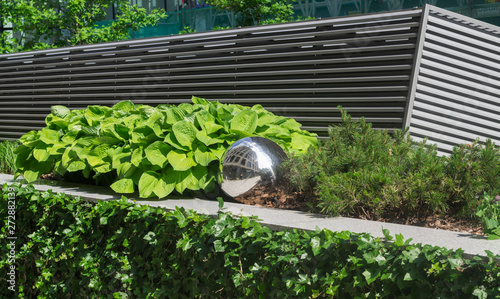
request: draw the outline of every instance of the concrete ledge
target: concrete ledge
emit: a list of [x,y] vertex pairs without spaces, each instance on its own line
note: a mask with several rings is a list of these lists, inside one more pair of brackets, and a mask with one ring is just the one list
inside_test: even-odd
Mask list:
[[[427,244],[455,250],[462,248],[467,256],[486,256],[485,250],[488,250],[500,256],[500,240],[488,240],[484,237],[473,234],[396,224],[341,217],[327,217],[322,215],[289,210],[284,210],[253,206],[235,203],[224,203],[225,210],[237,215],[250,216],[256,216],[262,220],[262,224],[275,229],[294,228],[308,230],[315,230],[317,226],[321,229],[325,228],[334,231],[349,231],[357,233],[368,233],[375,237],[383,237],[382,229],[388,229],[391,235],[402,234],[406,240],[411,238],[413,243]],[[121,195],[116,194],[109,188],[71,183],[41,180],[32,183],[38,191],[46,191],[50,189],[56,193],[63,193],[74,196],[79,196],[83,199],[91,201],[104,200],[115,200],[121,198]],[[174,210],[176,206],[183,207],[187,210],[191,209],[203,214],[214,215],[218,213],[218,202],[196,198],[172,197],[166,200],[139,199],[136,194],[126,196],[131,200],[135,199],[137,203]],[[10,184],[15,182],[12,175],[0,174],[0,184],[6,183]],[[18,178],[17,182],[23,181]]]

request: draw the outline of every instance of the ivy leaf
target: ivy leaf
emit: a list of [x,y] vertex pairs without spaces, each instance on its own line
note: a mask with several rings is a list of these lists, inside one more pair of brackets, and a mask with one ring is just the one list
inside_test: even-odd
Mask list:
[[395,245],[399,246],[403,246],[405,244],[404,242],[404,238],[402,234],[396,234],[396,236]]
[[314,255],[318,255],[320,253],[321,249],[321,239],[320,241],[319,237],[313,237],[310,242],[311,248],[313,252]]

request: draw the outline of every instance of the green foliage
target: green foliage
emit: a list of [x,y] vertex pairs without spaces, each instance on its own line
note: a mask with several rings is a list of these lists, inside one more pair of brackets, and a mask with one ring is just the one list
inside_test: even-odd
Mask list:
[[437,213],[452,213],[472,217],[483,193],[498,194],[500,190],[500,150],[489,140],[482,146],[476,142],[471,145],[456,147],[450,157],[438,156],[435,147],[423,143],[415,144],[405,131],[397,131],[391,136],[387,131],[375,130],[363,119],[354,122],[345,111],[341,110],[343,123],[330,129],[330,137],[321,147],[312,149],[306,155],[292,159],[286,164],[292,185],[303,191],[308,191],[318,198],[310,205],[329,215],[362,216],[372,220],[381,217],[398,217],[415,218]]
[[[4,185],[1,192],[0,213],[6,215],[9,201],[15,199],[16,222],[15,233],[17,237],[15,255],[17,297],[23,298],[292,298],[330,297],[345,298],[485,298],[497,298],[500,294],[500,270],[495,261],[495,257],[490,251],[486,262],[477,257],[471,260],[463,259],[463,251],[454,252],[443,248],[411,243],[400,235],[392,236],[385,230],[385,240],[365,234],[319,230],[308,232],[294,230],[275,232],[262,226],[251,217],[237,217],[228,213],[220,213],[214,218],[179,209],[171,211],[134,204],[126,200],[87,202],[60,194],[35,191],[32,186]],[[0,248],[0,272],[4,278],[12,263],[8,257],[9,249],[5,241]],[[0,289],[0,297],[13,298],[13,292],[4,287]],[[9,232],[9,225],[1,225],[0,236],[3,241]]]
[[70,180],[69,173],[79,174],[72,179],[81,182],[82,178],[92,178],[97,184],[110,185],[113,190],[120,193],[132,193],[137,185],[140,197],[165,197],[175,190],[180,193],[190,190],[204,190],[208,192],[214,189],[216,181],[220,181],[221,159],[226,149],[239,139],[250,136],[262,136],[275,141],[287,151],[301,154],[317,142],[316,136],[300,129],[301,125],[294,120],[272,114],[259,105],[248,107],[210,102],[204,99],[193,97],[193,105],[185,103],[177,106],[163,104],[156,107],[144,105],[135,105],[129,101],[120,102],[111,108],[102,106],[91,106],[83,110],[70,110],[63,106],[52,106],[52,113],[46,117],[47,126],[39,131],[31,131],[20,138],[21,144],[16,150],[18,174],[23,174],[27,181],[31,182],[39,178],[41,174],[53,172]]
[[184,34],[193,33],[197,32],[195,31],[197,30],[189,26],[184,27],[181,31],[180,29],[179,34]]
[[286,22],[293,21],[293,7],[290,1],[285,0],[281,1],[265,0],[205,0],[207,4],[216,6],[220,10],[225,10],[232,11],[236,14],[238,26],[246,26],[266,24]]
[[489,235],[489,240],[500,239],[500,197],[498,194],[495,199],[493,196],[485,195],[482,202],[477,209],[476,215],[479,217],[483,225],[484,233]]
[[14,153],[15,148],[19,145],[19,142],[15,141],[2,141],[4,142],[0,142],[0,173],[14,174],[16,170],[15,165],[15,161],[16,157]]
[[[122,0],[117,1],[113,0],[83,1],[79,0],[57,1],[44,1],[40,0],[32,1],[3,0],[1,5],[5,7],[1,16],[4,22],[12,22],[14,28],[23,34],[21,39],[14,40],[1,36],[6,39],[4,43],[10,43],[8,47],[3,46],[3,52],[25,51],[53,47],[61,47],[121,40],[128,39],[131,31],[136,31],[146,26],[151,26],[167,16],[163,10],[154,10],[150,13],[136,5],[130,5],[130,1]],[[105,26],[98,26],[97,22],[104,20],[107,10],[115,3],[118,12],[116,20]]]

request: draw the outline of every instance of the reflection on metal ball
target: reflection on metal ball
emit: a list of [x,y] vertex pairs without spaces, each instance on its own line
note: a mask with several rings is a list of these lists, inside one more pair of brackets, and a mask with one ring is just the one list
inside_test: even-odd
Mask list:
[[237,200],[242,196],[247,196],[253,192],[264,192],[274,190],[277,184],[280,184],[283,178],[283,174],[281,170],[281,164],[287,158],[286,154],[280,146],[273,141],[262,137],[248,137],[239,140],[230,147],[226,152],[223,158],[223,166],[222,173],[223,179],[221,187],[225,194]]

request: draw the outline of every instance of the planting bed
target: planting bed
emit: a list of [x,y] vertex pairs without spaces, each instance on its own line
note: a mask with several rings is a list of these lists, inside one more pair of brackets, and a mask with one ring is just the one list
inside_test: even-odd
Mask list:
[[[236,202],[255,206],[280,209],[293,210],[306,212],[311,210],[310,205],[308,205],[307,194],[304,192],[290,191],[288,186],[278,186],[271,192],[267,192],[263,190],[256,190],[250,195],[244,195],[234,199],[224,196],[224,200],[230,202]],[[439,229],[451,231],[483,235],[483,229],[481,225],[476,222],[458,219],[450,215],[447,216],[433,215],[420,219],[414,219],[386,218],[372,219],[376,221],[392,223]],[[59,181],[61,179],[52,174],[42,174],[42,179]],[[363,215],[354,218],[365,219]],[[500,195],[496,197],[500,199]]]

